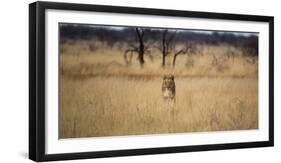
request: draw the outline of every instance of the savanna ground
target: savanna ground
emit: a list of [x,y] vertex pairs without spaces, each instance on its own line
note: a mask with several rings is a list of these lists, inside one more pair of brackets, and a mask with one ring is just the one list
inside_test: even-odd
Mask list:
[[[126,65],[123,58],[123,51],[116,47],[91,51],[85,41],[67,42],[61,45],[62,49],[60,55],[60,97],[59,138],[66,138],[132,135],[211,131],[234,130],[258,129],[258,66],[257,57],[249,57],[242,55],[240,50],[227,45],[201,45],[199,55],[179,55],[174,69],[171,64],[172,59],[169,55],[166,60],[167,64],[165,70],[161,66],[161,54],[156,51],[153,60],[145,57],[145,66],[141,69],[135,55],[130,66]],[[176,91],[176,104],[166,103],[162,98],[161,90],[162,78],[164,74],[171,74],[175,75]],[[235,55],[231,57],[224,56],[231,50]]]

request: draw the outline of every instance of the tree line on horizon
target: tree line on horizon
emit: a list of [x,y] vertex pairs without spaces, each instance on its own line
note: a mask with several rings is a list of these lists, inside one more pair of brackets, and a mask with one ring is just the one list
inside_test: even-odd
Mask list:
[[[114,26],[88,25],[66,24],[60,24],[59,29],[60,39],[61,43],[66,40],[96,40],[102,42],[112,48],[117,43],[123,43],[127,45],[124,51],[124,59],[128,66],[131,63],[132,57],[136,53],[141,68],[145,63],[144,56],[146,55],[152,58],[151,49],[156,48],[162,55],[162,67],[164,68],[166,64],[166,56],[170,54],[173,55],[173,68],[175,65],[177,56],[185,54],[196,54],[199,50],[197,45],[207,44],[210,45],[219,45],[224,44],[233,46],[240,49],[245,55],[258,56],[258,35],[256,34],[231,32],[211,31],[204,31],[181,29],[158,28],[142,27],[118,27]],[[180,48],[175,47],[180,44],[185,45]]]

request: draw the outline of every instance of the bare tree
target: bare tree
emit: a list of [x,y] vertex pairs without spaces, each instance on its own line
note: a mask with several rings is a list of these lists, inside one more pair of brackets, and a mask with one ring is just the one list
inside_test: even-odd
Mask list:
[[176,59],[178,55],[182,55],[187,54],[189,56],[196,53],[197,49],[195,44],[191,42],[189,42],[185,45],[186,46],[178,50],[177,51],[175,47],[174,51],[173,62],[173,67],[175,67],[176,63]]
[[160,39],[162,39],[161,43],[157,48],[160,52],[161,50],[162,56],[162,66],[164,69],[166,62],[166,57],[170,52],[171,54],[172,48],[173,50],[172,42],[176,34],[176,32],[171,32],[166,29],[167,30],[163,30],[162,34],[162,38]]
[[145,49],[144,44],[144,40],[143,40],[145,32],[144,34],[144,30],[140,29],[141,28],[136,28],[137,37],[139,42],[137,43],[139,43],[138,54],[138,59],[141,66],[142,68],[144,63],[145,63],[144,58]]
[[178,55],[182,54],[186,54],[186,47],[185,49],[181,49],[181,50],[175,52],[173,58],[173,67],[175,67],[176,63],[176,59]]
[[144,38],[145,30],[141,28],[138,27],[136,28],[135,29],[137,41],[137,44],[131,43],[130,41],[129,45],[129,49],[125,50],[124,57],[126,63],[128,66],[131,62],[133,54],[135,53],[139,56],[137,58],[142,68],[145,62],[144,57],[145,54],[147,54],[151,57],[152,57],[149,50],[149,46],[144,44]]

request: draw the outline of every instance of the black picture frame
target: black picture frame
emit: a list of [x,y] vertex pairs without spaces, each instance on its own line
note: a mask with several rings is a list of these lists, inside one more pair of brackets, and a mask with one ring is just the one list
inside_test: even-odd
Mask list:
[[[112,157],[121,156],[144,155],[153,154],[172,153],[198,151],[218,150],[227,149],[263,147],[274,146],[274,75],[274,18],[270,16],[244,15],[234,14],[186,11],[171,10],[144,8],[122,7],[112,6],[93,5],[83,4],[59,3],[51,2],[35,2],[29,5],[29,159],[36,161],[50,161],[61,160],[82,159],[91,158]],[[138,149],[106,151],[91,152],[91,151],[81,153],[45,154],[45,147],[45,86],[46,82],[45,65],[45,40],[46,36],[45,31],[45,11],[48,9],[78,11],[88,11],[130,14],[151,15],[182,17],[203,18],[211,19],[232,20],[263,22],[269,22],[269,82],[269,132],[269,140],[267,141],[222,144],[208,145],[182,146],[164,147],[160,147],[145,149]]]

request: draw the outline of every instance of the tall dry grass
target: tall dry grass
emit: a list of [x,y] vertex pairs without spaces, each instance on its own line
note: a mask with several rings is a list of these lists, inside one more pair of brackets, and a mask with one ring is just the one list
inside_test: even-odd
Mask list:
[[[127,66],[123,59],[122,50],[114,49],[107,49],[91,52],[82,42],[70,46],[66,44],[63,51],[60,56],[60,113],[59,138],[110,136],[149,134],[174,133],[188,132],[254,129],[258,128],[258,80],[257,75],[258,69],[257,62],[257,58],[251,58],[243,56],[239,50],[234,48],[223,45],[219,46],[212,46],[204,45],[200,54],[188,57],[185,55],[179,56],[176,67],[172,69],[171,60],[171,56],[167,58],[167,65],[165,69],[161,69],[161,54],[155,54],[153,60],[146,59],[145,67],[141,70],[135,56],[131,66]],[[162,75],[168,73],[175,74],[176,90],[176,101],[174,104],[163,101],[161,93]],[[225,59],[225,53],[230,49],[235,52],[235,56],[229,59]],[[248,62],[249,58],[256,62]],[[218,63],[213,63],[215,57]],[[194,63],[190,66],[190,60]]]

